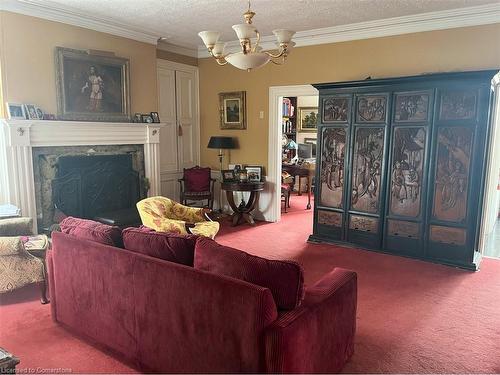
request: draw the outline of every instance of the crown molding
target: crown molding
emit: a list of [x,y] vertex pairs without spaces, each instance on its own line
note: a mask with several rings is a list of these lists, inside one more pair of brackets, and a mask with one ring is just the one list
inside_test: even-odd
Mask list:
[[[297,47],[325,44],[348,41],[374,38],[445,29],[500,23],[500,3],[425,13],[343,25],[297,32],[293,39]],[[277,49],[276,42],[274,36],[261,37],[260,46],[265,50]],[[228,52],[240,51],[239,41],[232,41],[227,43],[226,48]],[[209,53],[203,45],[198,47],[198,58],[209,57]]]
[[115,22],[109,20],[91,16],[71,10],[59,8],[54,6],[43,4],[30,0],[0,0],[0,10],[12,12],[40,18],[89,29],[114,35],[150,44],[156,45],[160,35],[155,34],[154,32],[132,28],[128,25]]

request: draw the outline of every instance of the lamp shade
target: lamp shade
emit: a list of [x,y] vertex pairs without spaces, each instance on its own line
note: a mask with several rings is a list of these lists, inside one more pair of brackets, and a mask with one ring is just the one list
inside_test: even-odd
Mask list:
[[235,144],[234,139],[231,137],[217,136],[212,136],[210,139],[207,147],[209,148],[218,149],[233,149],[236,147]]

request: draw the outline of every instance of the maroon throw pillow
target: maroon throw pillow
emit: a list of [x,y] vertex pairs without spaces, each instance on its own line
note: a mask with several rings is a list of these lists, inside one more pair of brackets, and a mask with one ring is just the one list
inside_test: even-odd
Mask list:
[[71,235],[78,238],[89,240],[116,247],[122,247],[122,237],[121,230],[119,227],[103,224],[95,221],[73,217],[69,216],[61,221],[60,226],[61,232]]
[[196,168],[184,169],[184,180],[186,187],[185,186],[186,191],[191,192],[204,192],[210,190],[210,178],[211,178],[210,174],[211,168],[200,168],[194,167]]
[[124,248],[128,250],[140,253],[157,258],[193,267],[194,250],[197,236],[193,235],[181,235],[173,233],[159,232],[154,231],[148,228],[128,228],[123,231],[123,238]]
[[229,247],[221,245],[211,239],[204,237],[198,237],[195,248],[194,267],[198,269],[236,278],[242,280],[264,287],[269,288],[276,304],[279,309],[289,310],[298,307],[301,303],[304,297],[304,284],[302,267],[297,262],[285,260],[270,260],[249,254],[243,251]]

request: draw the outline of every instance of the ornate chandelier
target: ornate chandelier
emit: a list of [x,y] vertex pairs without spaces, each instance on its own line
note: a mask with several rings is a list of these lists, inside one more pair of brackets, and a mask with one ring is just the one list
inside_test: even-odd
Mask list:
[[[295,33],[294,31],[282,29],[274,30],[273,33],[277,38],[278,52],[274,54],[266,51],[260,51],[263,49],[259,45],[260,39],[260,35],[256,27],[252,25],[252,19],[256,13],[250,10],[250,2],[249,0],[248,9],[243,15],[245,23],[232,26],[239,40],[241,48],[241,52],[224,54],[226,43],[219,42],[220,33],[216,31],[203,31],[198,34],[203,41],[211,56],[214,57],[219,65],[224,65],[228,63],[240,69],[249,71],[252,69],[260,67],[270,62],[278,65],[283,64],[290,50],[295,43],[291,40]],[[255,44],[252,45],[251,37],[256,36]]]

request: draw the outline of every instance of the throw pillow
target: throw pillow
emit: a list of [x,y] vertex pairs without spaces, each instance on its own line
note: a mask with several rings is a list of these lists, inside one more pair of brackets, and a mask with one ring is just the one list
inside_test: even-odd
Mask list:
[[284,260],[271,260],[252,255],[240,250],[225,246],[219,244],[213,240],[203,237],[199,237],[196,242],[195,251],[194,267],[198,269],[236,278],[242,280],[264,287],[269,288],[279,309],[289,310],[298,307],[301,303],[304,297],[304,290],[303,271],[301,266],[297,262]]
[[70,216],[61,221],[60,226],[61,232],[71,235],[78,238],[89,240],[116,247],[122,247],[122,238],[121,229],[117,227],[104,224],[95,221],[72,217]]
[[123,236],[124,248],[128,250],[141,253],[150,256],[193,267],[194,250],[197,236],[193,235],[181,235],[173,233],[157,232],[146,227],[139,228],[128,228],[123,231]]

